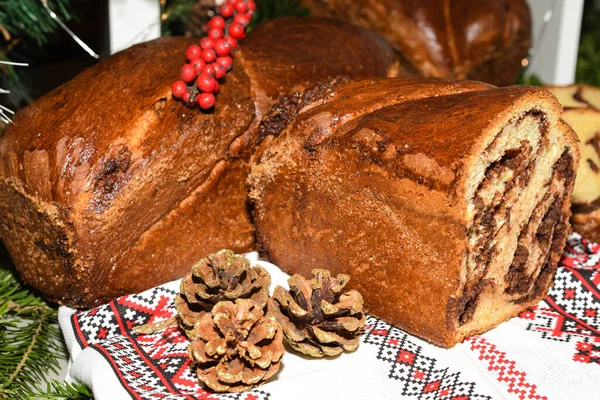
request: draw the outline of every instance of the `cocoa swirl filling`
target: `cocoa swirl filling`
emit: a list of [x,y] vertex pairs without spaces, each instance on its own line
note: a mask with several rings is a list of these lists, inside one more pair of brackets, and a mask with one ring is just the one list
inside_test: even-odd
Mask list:
[[[509,301],[522,302],[535,298],[541,294],[551,278],[567,233],[562,208],[568,185],[573,180],[572,155],[566,150],[555,163],[551,175],[544,188],[548,192],[536,205],[533,211],[521,228],[517,221],[511,225],[511,214],[513,206],[527,200],[521,198],[536,168],[536,161],[549,146],[548,129],[544,114],[538,111],[531,111],[511,123],[513,127],[518,127],[525,117],[533,117],[537,121],[540,138],[533,155],[535,142],[521,140],[519,148],[507,148],[501,156],[487,167],[484,177],[476,189],[473,201],[475,208],[475,214],[469,235],[472,240],[467,253],[467,272],[466,283],[461,297],[457,299],[455,313],[461,326],[471,321],[476,310],[480,296],[486,287],[498,285],[503,279],[505,283],[504,293]],[[498,247],[498,241],[516,227],[521,230],[508,271],[504,270],[497,278],[490,278],[496,274],[497,266],[488,272],[491,264],[496,265],[495,257],[505,251],[502,246]],[[498,145],[500,134],[487,148],[486,152],[493,150]],[[505,252],[503,257],[510,257]]]
[[572,204],[572,209],[573,213],[582,214],[587,214],[595,211],[600,208],[600,198],[598,198],[588,203],[580,203]]
[[266,116],[261,122],[258,129],[259,143],[267,136],[278,136],[291,122],[295,120],[301,110],[305,107],[313,102],[323,98],[334,88],[339,85],[349,82],[349,78],[345,76],[340,76],[334,79],[325,79],[318,82],[311,87],[303,91],[297,91],[287,96],[282,97],[269,111]]
[[[505,278],[507,285],[506,294],[519,295],[512,301],[521,302],[533,299],[540,295],[547,285],[553,274],[553,268],[556,264],[562,252],[562,246],[568,233],[564,215],[561,211],[565,198],[568,194],[566,188],[573,178],[572,157],[566,150],[554,165],[551,181],[553,185],[542,201],[537,206],[524,231],[534,224],[538,209],[542,208],[545,204],[549,204],[538,226],[534,236],[530,236],[531,243],[527,248],[534,249],[525,256],[516,254]],[[536,259],[530,261],[529,257],[533,250],[537,250],[538,259],[543,259],[542,266],[539,272],[533,271],[533,273],[527,270],[528,262],[535,263]],[[519,237],[519,248],[524,247],[525,237]]]
[[[573,213],[580,214],[588,214],[594,212],[600,208],[600,197],[592,201],[583,203],[573,203],[571,208]],[[594,149],[596,153],[600,157],[600,132],[596,132],[592,137],[585,142],[586,145],[591,145]],[[586,160],[590,167],[595,173],[599,173],[599,167],[590,159]]]
[[[476,234],[480,235],[475,245],[469,253],[467,257],[474,257],[474,265],[483,266],[477,270],[468,271],[474,276],[469,279],[459,303],[459,321],[462,325],[472,319],[477,303],[477,298],[488,282],[480,278],[486,274],[490,259],[494,256],[495,247],[493,243],[495,235],[501,227],[497,223],[498,218],[504,215],[506,220],[510,220],[510,207],[519,193],[518,189],[527,185],[532,172],[535,167],[535,161],[531,160],[532,148],[523,140],[520,148],[508,150],[501,159],[491,164],[488,168],[484,178],[477,189],[474,201],[477,212],[469,236]],[[513,171],[513,178],[504,183],[504,192],[497,192],[488,206],[482,198],[482,192],[492,186],[498,178],[509,171]]]

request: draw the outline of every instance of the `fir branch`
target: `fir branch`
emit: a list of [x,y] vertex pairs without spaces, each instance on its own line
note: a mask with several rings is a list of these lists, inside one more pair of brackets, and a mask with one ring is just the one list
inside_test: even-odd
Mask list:
[[19,362],[7,380],[7,384],[11,385],[19,376],[29,360],[33,358],[32,356],[32,352],[38,341],[45,317],[46,313],[44,310],[40,314],[40,316],[37,322],[37,326],[33,325],[35,328],[31,337],[29,345],[20,358]]
[[[0,0],[0,61],[11,61],[18,57],[12,51],[17,43],[24,45],[33,44],[36,48],[40,48],[55,37],[55,33],[59,30],[58,24],[52,19],[39,0]],[[2,96],[2,104],[10,104],[13,108],[17,108],[25,103],[30,103],[32,99],[26,86],[22,81],[26,73],[25,71],[2,65],[0,69],[0,87],[10,91],[10,96]],[[70,20],[74,18],[68,11],[71,0],[49,0],[48,5],[62,20]],[[27,61],[21,58],[17,61]]]
[[[2,0],[0,3],[0,25],[13,37],[20,37],[26,40],[35,42],[38,46],[42,46],[49,41],[51,33],[55,32],[58,28],[57,24],[45,10],[39,0]],[[62,19],[68,20],[73,17],[68,11],[70,0],[52,0],[47,3]]]
[[[247,30],[248,33],[260,23],[266,20],[287,16],[305,16],[309,15],[309,8],[301,7],[300,0],[257,0],[257,9]],[[183,35],[193,6],[198,0],[172,0],[166,2],[163,12],[164,18],[162,22],[161,28],[163,36]]]
[[36,392],[26,397],[25,400],[78,400],[93,399],[92,393],[86,386],[82,384],[63,383],[53,380],[47,383],[47,387],[45,391],[36,385]]
[[188,20],[190,18],[192,7],[198,0],[179,0],[177,1],[168,1],[164,7],[162,12],[161,35],[164,36],[169,36],[184,35],[185,31],[185,27]]
[[57,310],[45,303],[42,298],[19,282],[13,270],[0,269],[0,399],[24,398],[33,393],[32,388],[39,383],[46,382],[46,375],[50,372],[57,372],[59,365],[59,359],[65,359],[65,354],[61,344],[60,333],[56,327],[57,321]]
[[543,86],[545,85],[541,78],[536,74],[534,73],[528,73],[522,72],[518,78],[517,80],[517,84],[520,85],[539,86]]
[[251,22],[246,32],[250,32],[259,24],[267,20],[288,16],[308,16],[310,12],[308,8],[302,7],[300,4],[300,0],[257,0],[257,8],[254,14]]
[[592,1],[586,1],[584,7],[577,63],[576,70],[576,82],[596,86],[600,86],[600,31],[597,26],[600,21],[600,3]]
[[[91,392],[85,385],[79,384],[62,383],[55,380],[48,382],[46,377],[49,372],[57,372],[60,359],[66,359],[66,354],[61,342],[60,334],[57,328],[57,309],[45,302],[42,297],[19,281],[14,271],[0,268],[0,399],[55,400],[93,399]],[[39,385],[46,383],[46,391],[42,390]]]

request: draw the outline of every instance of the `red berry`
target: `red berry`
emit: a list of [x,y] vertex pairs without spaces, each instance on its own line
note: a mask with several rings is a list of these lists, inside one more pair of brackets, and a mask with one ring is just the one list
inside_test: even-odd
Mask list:
[[206,65],[203,70],[202,73],[207,75],[210,76],[214,76],[215,74],[215,66],[212,64],[208,64],[210,65]]
[[210,28],[223,30],[225,28],[226,24],[226,23],[223,17],[219,16],[215,16],[209,21],[208,25]]
[[204,94],[200,94],[197,98],[197,101],[199,105],[202,109],[208,109],[213,107],[215,103],[215,98],[213,94],[211,93],[202,93]]
[[196,73],[201,73],[205,65],[205,62],[200,58],[198,58],[191,62],[191,64],[194,68]]
[[202,51],[202,58],[206,63],[210,63],[214,62],[217,57],[217,56],[214,50],[212,49],[206,49]]
[[187,93],[187,86],[184,81],[179,80],[179,81],[174,82],[171,87],[173,96],[177,98],[181,98],[184,94],[185,93]]
[[208,93],[212,92],[216,83],[216,80],[211,76],[204,74],[200,74],[197,79],[196,82],[198,88],[201,92]]
[[190,99],[190,93],[186,91],[182,96],[182,100],[187,103],[189,103]]
[[219,13],[225,18],[231,17],[234,13],[234,7],[230,4],[226,3],[220,6]]
[[192,61],[200,57],[201,49],[199,46],[195,45],[189,45],[186,51],[186,58],[190,61]]
[[214,66],[214,75],[216,79],[220,79],[224,77],[225,76],[227,71],[225,67],[217,63]]
[[190,64],[186,64],[182,66],[180,73],[182,80],[186,82],[191,82],[196,76],[196,71],[194,67]]
[[237,1],[238,0],[227,0],[227,3],[233,6]]
[[231,47],[231,51],[233,51],[237,46],[237,40],[235,39],[230,36],[226,36],[225,35],[224,40],[228,42]]
[[245,36],[245,29],[241,24],[237,23],[232,23],[229,27],[229,34],[232,38],[237,39],[243,39]]
[[216,60],[217,63],[221,65],[227,70],[228,70],[231,68],[233,61],[231,57],[227,56],[228,57],[218,57]]
[[243,13],[247,11],[247,6],[244,0],[237,0],[233,5],[234,8],[237,13]]
[[256,9],[256,3],[252,0],[248,0],[247,2],[247,6],[250,11],[255,11]]
[[213,28],[208,31],[208,37],[214,40],[218,39],[223,38],[224,34],[223,29]]
[[213,88],[212,93],[217,93],[219,90],[219,84],[215,79],[215,83]]
[[214,49],[217,55],[220,56],[226,56],[230,54],[231,48],[230,44],[225,40],[223,39],[219,39],[215,44]]
[[247,26],[250,22],[251,21],[251,17],[247,14],[243,13],[242,14],[238,14],[234,16],[233,22],[242,25],[243,27]]
[[214,40],[208,37],[203,37],[200,41],[200,47],[203,49],[212,49],[214,45]]

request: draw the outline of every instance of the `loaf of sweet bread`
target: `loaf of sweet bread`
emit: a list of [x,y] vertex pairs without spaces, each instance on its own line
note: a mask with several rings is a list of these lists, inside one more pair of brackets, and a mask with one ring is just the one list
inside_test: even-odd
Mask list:
[[386,76],[395,65],[392,48],[374,33],[335,20],[287,18],[261,24],[236,51],[233,68],[220,88],[214,112],[202,112],[172,98],[170,86],[178,78],[180,66],[185,62],[185,49],[194,40],[181,38],[166,38],[132,47],[96,65],[19,112],[0,138],[0,235],[23,279],[51,299],[71,306],[90,307],[126,293],[137,292],[184,275],[193,263],[207,254],[225,248],[240,252],[254,249],[254,231],[247,212],[245,183],[259,122],[264,114],[281,96],[306,87],[321,79],[343,75],[354,77]]
[[269,145],[252,168],[249,184],[259,251],[287,272],[308,275],[314,267],[351,275],[350,285],[362,292],[368,312],[438,345],[451,347],[467,336],[486,331],[537,302],[545,295],[554,275],[569,230],[570,198],[579,158],[577,140],[571,129],[560,118],[561,106],[551,94],[543,89],[528,87],[497,88],[481,83],[410,79],[374,79],[334,85],[322,98],[300,108],[297,119],[285,120],[276,106],[260,129]]
[[592,86],[582,85],[571,85],[567,86],[551,86],[546,88],[558,98],[564,108],[562,118],[573,128],[580,140],[581,160],[572,196],[572,216],[571,221],[573,229],[592,241],[600,242],[600,89]]
[[425,1],[405,0],[302,0],[301,3],[310,9],[311,15],[334,17],[374,30],[386,38],[397,50],[407,69],[411,67],[416,74],[426,77],[439,77],[459,79],[471,79],[501,85],[514,84],[522,67],[522,61],[529,51],[531,40],[531,17],[529,8],[526,0],[429,0]]
[[555,95],[562,105],[565,111],[572,109],[585,108],[600,109],[600,88],[588,85],[580,84],[572,84],[574,85],[558,86],[546,86],[545,88]]

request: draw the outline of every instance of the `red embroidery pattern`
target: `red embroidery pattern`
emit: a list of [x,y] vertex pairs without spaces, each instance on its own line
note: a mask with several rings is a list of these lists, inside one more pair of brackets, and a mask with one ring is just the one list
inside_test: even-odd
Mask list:
[[[176,313],[172,302],[176,292],[161,287],[136,295],[124,296],[96,309],[77,312],[71,318],[72,327],[81,348],[91,347],[105,358],[124,387],[133,398],[264,400],[271,398],[270,394],[261,390],[254,390],[241,394],[217,395],[204,391],[200,386],[186,352],[189,341],[178,328],[172,327],[151,335],[135,335],[131,333],[131,327],[172,317]],[[583,239],[575,233],[569,239],[566,250],[555,278],[555,283],[544,302],[520,314],[520,318],[528,323],[527,330],[538,332],[543,339],[573,343],[573,362],[600,365],[600,246]],[[422,399],[466,400],[491,400],[490,396],[481,393],[482,387],[474,383],[462,372],[441,366],[441,362],[432,356],[430,351],[405,332],[374,317],[368,317],[362,343],[377,346],[377,359],[389,366],[388,376],[398,387],[398,396]],[[528,382],[527,376],[501,350],[481,337],[473,337],[464,342],[476,354],[485,366],[507,392],[521,399],[547,399],[538,392],[537,386]]]
[[377,346],[378,350],[377,358],[389,365],[389,378],[397,380],[400,385],[398,396],[422,399],[467,400],[491,400],[490,396],[477,393],[475,384],[464,379],[461,373],[439,366],[436,359],[427,355],[426,349],[414,343],[409,335],[401,330],[374,317],[368,317],[365,328],[366,332],[362,342]]
[[577,362],[599,364],[598,344],[600,340],[600,277],[600,245],[588,241],[577,234],[572,234],[568,239],[564,254],[556,274],[554,283],[544,301],[537,306],[523,312],[518,316],[522,319],[531,321],[527,328],[528,330],[540,332],[542,338],[556,341],[569,342],[576,339],[575,354],[572,359]]
[[222,399],[241,400],[268,400],[271,395],[261,390],[253,390],[245,393],[217,395],[206,391],[201,387],[187,355],[188,340],[180,329],[174,326],[150,335],[136,335],[131,332],[132,327],[150,322],[155,322],[172,317],[176,312],[173,303],[175,292],[159,287],[150,291],[135,295],[124,296],[93,310],[76,312],[70,320],[81,348],[91,347],[104,357],[111,366],[123,387],[135,399],[193,399],[216,400]]
[[488,369],[497,380],[507,387],[507,392],[515,394],[522,400],[526,399],[547,400],[546,396],[539,395],[537,392],[537,385],[529,383],[525,372],[518,370],[514,361],[508,359],[505,353],[497,349],[495,345],[490,343],[484,338],[480,336],[475,336],[465,340],[470,346],[470,350],[479,353],[479,360],[484,361],[488,364]]
[[573,360],[575,361],[589,364],[594,363],[600,365],[600,338],[597,337],[594,339],[594,343],[589,342],[586,340],[577,342],[576,347],[577,353],[573,356]]

